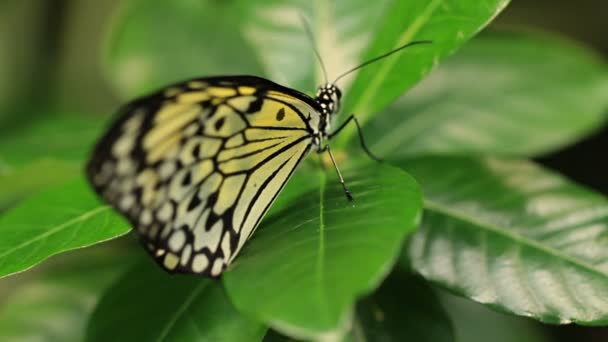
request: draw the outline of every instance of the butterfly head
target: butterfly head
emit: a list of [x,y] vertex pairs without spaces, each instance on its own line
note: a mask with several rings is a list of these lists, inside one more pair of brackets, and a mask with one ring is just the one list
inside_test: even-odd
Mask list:
[[320,106],[322,110],[322,114],[330,115],[337,113],[340,107],[340,102],[342,94],[339,88],[334,84],[329,84],[329,83],[319,87],[316,94],[315,100]]

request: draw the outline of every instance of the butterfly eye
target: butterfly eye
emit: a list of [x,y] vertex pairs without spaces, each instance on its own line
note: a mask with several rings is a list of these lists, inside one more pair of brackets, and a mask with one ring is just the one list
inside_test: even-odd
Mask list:
[[337,87],[334,88],[338,99],[341,99],[342,94],[339,88]]

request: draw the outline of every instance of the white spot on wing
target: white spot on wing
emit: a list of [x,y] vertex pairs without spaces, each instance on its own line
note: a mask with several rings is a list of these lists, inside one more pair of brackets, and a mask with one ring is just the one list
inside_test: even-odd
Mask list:
[[193,259],[192,266],[192,270],[195,272],[202,272],[208,267],[209,263],[209,261],[206,255],[202,254],[196,254]]
[[172,235],[169,240],[168,244],[170,249],[175,252],[179,251],[183,246],[186,241],[186,237],[184,232],[181,230],[176,230]]

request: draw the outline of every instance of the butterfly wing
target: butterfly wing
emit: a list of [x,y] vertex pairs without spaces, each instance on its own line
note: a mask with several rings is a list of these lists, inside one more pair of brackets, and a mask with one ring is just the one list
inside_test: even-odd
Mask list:
[[314,101],[308,96],[257,77],[234,76],[230,77],[196,79],[175,85],[133,102],[123,108],[117,120],[97,145],[87,166],[87,176],[97,192],[132,223],[151,255],[166,269],[173,272],[194,273],[218,276],[236,256],[303,157],[309,152],[319,112]]

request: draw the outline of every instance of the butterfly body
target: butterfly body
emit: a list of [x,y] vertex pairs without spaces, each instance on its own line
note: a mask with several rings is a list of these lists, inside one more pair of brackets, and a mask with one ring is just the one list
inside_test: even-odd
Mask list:
[[129,103],[120,110],[117,119],[96,146],[87,167],[88,178],[96,191],[131,222],[148,251],[162,267],[172,272],[192,273],[219,276],[237,255],[300,162],[311,150],[324,151],[329,134],[331,116],[338,111],[341,93],[338,87],[330,84],[320,87],[315,98],[259,77],[249,76],[224,76],[195,79],[175,84]]

